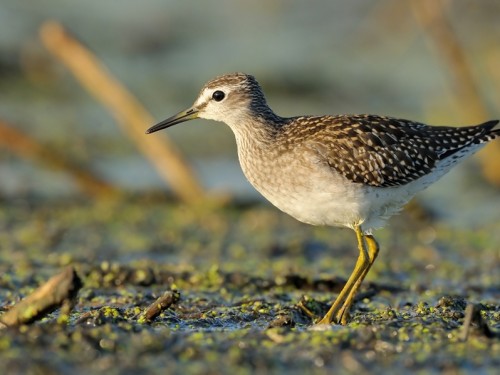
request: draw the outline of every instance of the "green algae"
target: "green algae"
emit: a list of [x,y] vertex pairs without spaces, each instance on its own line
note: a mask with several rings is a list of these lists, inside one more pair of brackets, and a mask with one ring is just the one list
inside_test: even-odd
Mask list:
[[[398,219],[397,230],[386,229],[380,233],[381,255],[364,285],[347,327],[334,326],[322,331],[311,330],[312,317],[325,313],[355,262],[355,239],[349,231],[305,226],[285,217],[271,208],[262,207],[191,210],[184,206],[149,198],[132,198],[127,201],[4,203],[0,210],[0,313],[28,294],[63,266],[73,264],[84,283],[71,313],[54,312],[33,325],[3,330],[0,335],[0,358],[5,373],[94,373],[253,373],[257,372],[334,373],[471,372],[494,373],[500,364],[500,339],[487,337],[474,325],[467,340],[460,340],[467,302],[479,303],[481,316],[491,329],[500,331],[500,311],[498,278],[500,237],[498,223],[478,232],[453,230],[440,223],[419,223],[405,216],[409,224],[406,229]],[[179,290],[180,299],[149,322],[141,321],[141,313],[166,291]]]

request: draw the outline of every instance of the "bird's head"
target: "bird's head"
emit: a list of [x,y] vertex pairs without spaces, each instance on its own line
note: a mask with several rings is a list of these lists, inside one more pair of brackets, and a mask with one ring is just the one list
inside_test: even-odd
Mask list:
[[207,119],[224,122],[234,129],[235,124],[245,122],[245,120],[268,112],[273,113],[267,105],[260,86],[253,76],[242,73],[233,73],[218,77],[206,83],[203,87],[194,103],[191,107],[172,116],[148,129],[146,133],[152,133],[180,123],[198,118]]

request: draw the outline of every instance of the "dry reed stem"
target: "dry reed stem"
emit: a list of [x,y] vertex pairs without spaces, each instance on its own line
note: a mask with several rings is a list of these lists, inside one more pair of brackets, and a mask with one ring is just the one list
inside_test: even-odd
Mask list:
[[150,161],[164,180],[168,182],[175,194],[185,202],[192,203],[202,200],[206,195],[203,189],[187,164],[182,158],[174,144],[166,137],[149,137],[145,135],[145,131],[154,121],[152,117],[146,110],[120,82],[114,78],[93,53],[65,31],[62,25],[54,21],[48,21],[41,26],[40,35],[45,47],[65,65],[79,81],[82,86],[105,106],[114,116],[125,133],[129,136],[139,149]]
[[[459,110],[461,110],[464,122],[472,124],[480,119],[486,120],[490,118],[490,114],[473,74],[473,70],[470,65],[465,53],[445,13],[445,2],[438,0],[413,0],[412,4],[415,17],[419,23],[424,34],[432,44],[436,53],[447,66],[455,89],[453,90],[457,96]],[[495,185],[500,186],[500,146],[499,142],[494,142],[484,151],[478,154],[486,179]]]
[[0,145],[2,145],[21,157],[27,159],[46,165],[54,169],[68,173],[74,178],[78,186],[87,194],[93,196],[108,196],[116,192],[116,189],[106,182],[103,181],[89,171],[66,160],[60,155],[44,146],[33,138],[19,131],[4,121],[0,120]]

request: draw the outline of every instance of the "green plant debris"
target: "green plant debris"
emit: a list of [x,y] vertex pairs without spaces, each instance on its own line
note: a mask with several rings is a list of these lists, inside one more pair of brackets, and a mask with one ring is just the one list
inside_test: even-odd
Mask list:
[[[395,229],[380,231],[381,254],[362,289],[347,327],[335,326],[319,331],[312,328],[312,320],[326,311],[353,267],[356,256],[355,241],[350,231],[306,226],[286,217],[272,208],[262,207],[193,210],[185,206],[145,197],[131,198],[125,201],[67,202],[4,202],[0,208],[0,315],[64,266],[72,265],[84,283],[72,310],[56,310],[34,324],[1,330],[0,359],[4,373],[61,373],[70,370],[74,374],[103,373],[207,373],[248,374],[261,372],[320,373],[396,373],[406,372],[495,373],[500,366],[500,338],[488,337],[473,320],[465,341],[462,334],[467,305],[473,302],[483,324],[496,333],[500,330],[500,287],[498,283],[500,223],[492,223],[481,231],[453,230],[440,223],[417,223],[407,216],[399,218]],[[174,299],[156,306],[158,299],[178,289]],[[155,310],[150,319],[143,318],[148,306]],[[429,241],[428,231],[435,233]]]

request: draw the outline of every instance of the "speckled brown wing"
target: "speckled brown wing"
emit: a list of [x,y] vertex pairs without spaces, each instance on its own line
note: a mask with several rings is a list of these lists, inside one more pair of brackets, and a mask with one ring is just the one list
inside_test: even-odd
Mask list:
[[357,115],[355,116],[336,116],[316,118],[319,122],[311,128],[316,135],[308,140],[308,147],[313,148],[330,167],[351,181],[377,187],[387,187],[404,185],[425,175],[431,173],[440,160],[450,157],[457,157],[465,155],[461,151],[474,144],[483,143],[497,136],[497,131],[491,131],[498,121],[491,121],[477,126],[463,127],[435,127],[410,121],[371,115]]

